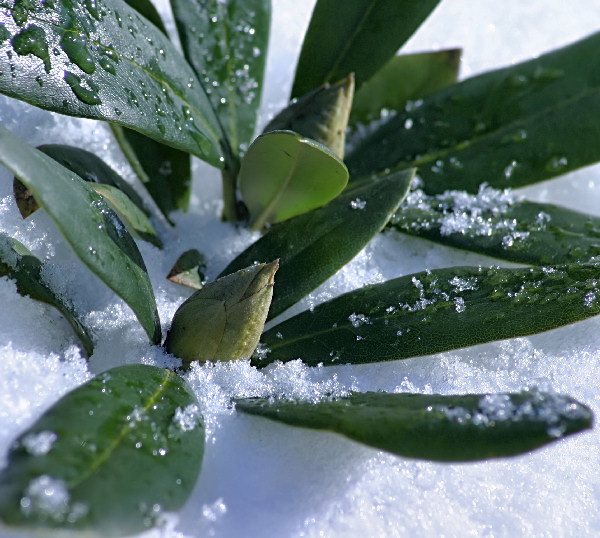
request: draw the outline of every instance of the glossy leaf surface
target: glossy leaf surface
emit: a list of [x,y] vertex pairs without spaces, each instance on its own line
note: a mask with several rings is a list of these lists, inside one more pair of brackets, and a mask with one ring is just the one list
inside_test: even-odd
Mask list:
[[167,219],[172,211],[179,210],[187,211],[191,192],[191,168],[190,155],[185,152],[165,145],[155,141],[135,131],[112,124],[112,130],[125,156],[136,174],[156,204]]
[[415,101],[457,82],[462,49],[449,49],[440,51],[400,55],[392,58],[372,77],[365,83],[355,95],[350,118],[350,123],[365,122],[380,118],[381,110],[394,111],[403,111],[409,101]]
[[205,88],[227,134],[233,151],[244,150],[253,138],[257,113],[261,98],[266,55],[269,39],[271,12],[271,1],[265,0],[170,0],[185,56]]
[[313,11],[307,32],[305,36],[296,71],[291,97],[300,97],[326,83],[333,83],[346,77],[351,73],[355,73],[357,89],[387,62],[415,31],[437,5],[440,0],[423,0],[419,2],[413,2],[409,0],[347,0],[342,4],[335,0],[318,0]]
[[481,188],[477,196],[458,191],[450,191],[441,195],[429,196],[420,191],[411,192],[402,207],[391,219],[388,226],[401,232],[425,238],[449,246],[459,248],[514,262],[536,265],[554,265],[580,262],[585,263],[600,256],[600,218],[550,204],[516,201],[514,195],[506,192],[485,188]]
[[327,147],[339,157],[343,159],[345,148],[345,135],[354,93],[354,79],[352,75],[333,85],[327,84],[292,102],[271,120],[264,129],[264,133],[280,130],[290,130],[317,141]]
[[135,243],[115,213],[87,182],[49,157],[33,148],[0,125],[0,162],[16,176],[33,194],[35,198],[49,215],[81,261],[131,307],[154,344],[161,341],[161,330],[153,292],[144,262]]
[[154,526],[161,512],[177,510],[183,505],[193,488],[201,466],[204,444],[204,428],[195,397],[182,378],[170,371],[146,365],[127,365],[109,370],[63,397],[17,440],[9,454],[9,464],[0,475],[0,516],[9,525],[32,527],[57,527],[90,532],[103,536],[133,534]]
[[600,112],[600,79],[597,74],[600,63],[597,53],[600,42],[600,32],[585,39],[532,60],[477,76],[425,98],[421,105],[398,114],[354,146],[346,161],[353,178],[359,178],[386,168],[417,166],[419,175],[424,181],[424,191],[433,195],[453,188],[475,193],[483,181],[496,188],[517,187],[551,178],[600,160],[600,147],[593,142],[600,137],[600,125],[596,120]]
[[585,319],[600,313],[599,265],[570,265],[553,268],[527,268],[523,269],[459,267],[422,272],[357,289],[315,307],[313,311],[306,311],[272,328],[264,334],[261,340],[270,350],[263,359],[255,358],[256,364],[261,366],[277,360],[287,361],[299,358],[309,365],[325,364],[366,363],[400,359],[431,354],[492,341],[538,333]]
[[225,275],[251,264],[256,260],[279,259],[280,266],[275,283],[269,318],[275,317],[304,297],[345,265],[382,229],[405,197],[413,176],[413,171],[402,171],[343,193],[326,206],[277,225],[238,256],[221,274]]
[[154,24],[163,34],[167,35],[167,32],[163,22],[157,10],[151,0],[125,0],[125,2],[148,20]]
[[93,343],[89,334],[68,302],[51,290],[44,282],[42,275],[42,262],[29,251],[23,244],[8,236],[0,233],[0,276],[7,276],[16,281],[17,289],[20,294],[48,304],[58,309],[69,323],[81,341],[88,355],[93,354]]
[[0,92],[47,109],[70,115],[106,120],[132,128],[164,143],[192,153],[216,166],[222,166],[221,131],[209,101],[193,72],[165,35],[122,0],[107,0],[98,4],[91,2],[80,4],[72,0],[38,3],[0,1],[3,13],[0,19],[9,36],[0,45],[0,70],[13,75],[0,77]]
[[196,289],[201,289],[206,282],[206,278],[205,273],[207,266],[205,257],[201,253],[195,249],[191,249],[184,252],[178,259],[167,276],[167,279],[175,283]]
[[338,400],[317,402],[254,399],[238,400],[235,405],[239,411],[260,416],[290,425],[339,433],[355,441],[405,457],[439,461],[459,462],[511,456],[523,453],[592,427],[592,414],[589,408],[569,397],[532,391],[513,394],[428,395],[400,393],[389,394],[378,392],[356,393]]
[[242,161],[239,177],[240,192],[253,220],[253,228],[260,229],[267,223],[277,223],[321,206],[330,201],[344,189],[348,180],[348,172],[342,161],[327,148],[319,143],[293,132],[285,131],[276,131],[259,136],[252,144]]

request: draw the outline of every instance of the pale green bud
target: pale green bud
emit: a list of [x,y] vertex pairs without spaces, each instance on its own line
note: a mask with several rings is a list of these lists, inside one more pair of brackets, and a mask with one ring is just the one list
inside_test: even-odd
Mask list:
[[255,265],[218,279],[206,285],[186,300],[176,312],[164,345],[167,351],[182,359],[185,367],[192,361],[227,361],[250,358],[257,346],[264,327],[273,294],[274,275],[278,268],[278,260],[271,263]]

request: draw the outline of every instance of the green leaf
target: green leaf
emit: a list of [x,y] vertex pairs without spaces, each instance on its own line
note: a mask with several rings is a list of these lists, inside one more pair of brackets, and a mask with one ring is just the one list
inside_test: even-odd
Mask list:
[[168,36],[167,31],[161,18],[160,15],[150,0],[124,0],[127,4],[156,26],[165,36]]
[[357,89],[385,64],[408,39],[438,4],[440,0],[425,0],[418,2],[407,0],[347,0],[342,4],[335,0],[317,0],[303,43],[292,89],[292,97],[300,97],[326,83],[336,82],[354,72],[356,79]]
[[264,133],[281,130],[293,131],[321,143],[342,159],[344,155],[346,130],[354,93],[354,79],[351,75],[345,79],[333,85],[327,84],[292,102],[271,120],[264,129]]
[[311,366],[351,363],[357,364],[400,359],[431,354],[502,339],[535,334],[585,319],[600,313],[599,265],[569,265],[550,268],[526,268],[522,269],[459,267],[427,271],[364,287],[345,294],[298,315],[272,328],[263,335],[261,342],[271,351],[263,358],[254,358],[256,365],[263,366],[276,360],[287,361],[299,358]]
[[260,229],[267,223],[277,223],[306,212],[323,205],[337,196],[346,186],[348,179],[348,172],[342,161],[327,148],[319,143],[288,131],[274,131],[260,136],[253,142],[241,163],[239,178],[241,195],[253,219],[253,229]]
[[96,184],[91,187],[106,200],[125,222],[130,230],[142,239],[151,243],[161,249],[163,244],[145,213],[138,208],[123,192],[114,186],[100,184]]
[[111,127],[123,153],[138,177],[164,216],[169,220],[169,216],[173,211],[180,210],[187,211],[191,194],[191,166],[190,155],[185,152],[159,143],[133,130],[124,128],[113,124]]
[[37,3],[18,1],[16,6],[6,0],[1,0],[2,13],[0,21],[11,36],[0,45],[0,70],[13,76],[0,77],[0,92],[47,109],[70,115],[106,120],[135,129],[150,137],[182,150],[190,152],[216,166],[222,167],[221,129],[206,95],[191,69],[168,39],[154,26],[121,0],[106,0],[100,4],[89,2],[82,5],[72,0]]
[[600,218],[553,205],[523,201],[514,201],[514,196],[506,192],[486,188],[480,189],[478,195],[469,195],[460,191],[449,191],[441,195],[429,196],[418,190],[409,194],[405,203],[389,222],[388,226],[401,232],[425,238],[445,245],[475,252],[514,262],[536,265],[555,265],[579,262],[584,263],[600,259]]
[[204,429],[195,396],[182,378],[167,370],[145,365],[128,365],[109,370],[62,398],[14,443],[8,457],[9,464],[0,475],[0,516],[7,525],[23,527],[55,527],[94,533],[102,536],[138,533],[154,525],[161,513],[180,509],[193,489],[201,467],[204,445]]
[[5,128],[0,125],[0,162],[16,176],[31,191],[38,202],[47,212],[81,261],[131,307],[154,344],[161,341],[161,330],[153,292],[144,262],[135,243],[114,212],[88,183],[41,152],[33,148],[18,138]]
[[8,236],[0,233],[0,276],[7,276],[16,281],[17,289],[20,294],[48,304],[58,309],[69,323],[81,341],[88,355],[93,354],[93,343],[89,334],[70,304],[63,298],[52,291],[44,282],[41,274],[42,270],[42,262],[29,251],[23,244]]
[[350,118],[351,125],[359,122],[363,123],[380,118],[382,110],[395,111],[402,111],[409,101],[415,101],[457,82],[462,49],[448,49],[434,52],[419,53],[394,56],[369,80],[365,83],[355,95]]
[[600,32],[585,39],[526,62],[477,76],[425,98],[421,104],[399,113],[356,145],[346,161],[353,179],[364,177],[386,168],[392,169],[417,166],[419,176],[423,179],[425,193],[436,194],[451,189],[458,189],[476,193],[483,181],[496,188],[517,187],[551,178],[600,160],[600,146],[593,142],[600,137],[600,124],[595,120],[600,114],[600,78],[597,74],[600,63],[597,52],[600,45]]
[[206,283],[205,271],[207,266],[205,258],[200,252],[195,249],[191,249],[184,252],[178,259],[167,276],[167,279],[175,283],[196,289],[201,289]]
[[271,14],[271,1],[265,0],[170,0],[185,56],[206,89],[228,137],[234,152],[243,151],[253,138],[257,113],[261,98],[266,57],[269,38]]
[[367,445],[405,457],[438,461],[461,462],[510,456],[521,454],[581,431],[592,427],[592,412],[588,407],[568,397],[533,390],[514,394],[429,395],[400,393],[389,394],[376,392],[356,393],[338,400],[318,402],[254,399],[236,400],[237,410],[294,426],[331,431]]
[[294,304],[330,277],[354,257],[383,227],[405,197],[410,185],[414,171],[402,171],[381,178],[364,186],[345,191],[328,205],[273,227],[270,231],[240,254],[220,275],[225,275],[251,264],[256,260],[279,258],[280,266],[275,283],[269,318],[273,318]]
[[172,324],[164,344],[166,350],[182,359],[184,368],[188,368],[192,361],[232,361],[251,357],[259,342],[270,306],[273,292],[274,275],[278,268],[278,260],[266,264],[257,264],[220,278],[204,286],[185,301],[175,313]]

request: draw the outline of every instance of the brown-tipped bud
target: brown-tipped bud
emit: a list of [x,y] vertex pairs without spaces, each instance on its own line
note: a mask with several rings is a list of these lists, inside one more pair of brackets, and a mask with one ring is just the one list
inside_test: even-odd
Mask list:
[[354,76],[352,75],[333,85],[327,84],[293,102],[270,121],[263,133],[279,130],[290,130],[312,139],[326,146],[342,160],[344,156],[345,135],[354,94]]
[[183,303],[176,312],[164,345],[167,351],[183,359],[184,368],[188,368],[191,361],[200,361],[215,360],[228,361],[251,357],[258,344],[270,306],[273,292],[274,275],[278,267],[278,260],[268,264],[255,265],[226,276],[206,285]]

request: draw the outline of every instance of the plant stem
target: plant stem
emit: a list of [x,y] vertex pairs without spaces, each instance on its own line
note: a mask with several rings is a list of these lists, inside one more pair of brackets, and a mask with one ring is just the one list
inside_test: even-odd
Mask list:
[[234,164],[234,167],[228,166],[222,170],[222,178],[223,200],[224,204],[222,216],[222,220],[226,221],[235,222],[238,220],[237,211],[237,179],[239,168],[239,163],[237,162],[228,164]]

